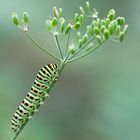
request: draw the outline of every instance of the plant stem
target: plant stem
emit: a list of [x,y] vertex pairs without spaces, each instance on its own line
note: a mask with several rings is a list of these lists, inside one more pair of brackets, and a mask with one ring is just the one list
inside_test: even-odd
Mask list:
[[[17,132],[15,132],[13,136],[10,140],[16,140],[16,139],[26,125],[30,119],[27,119],[26,121]],[[64,62],[66,61],[61,61],[60,66],[58,70],[59,75],[58,79],[59,78],[64,68],[66,63]],[[54,80],[50,86],[50,88],[48,90],[48,95],[49,93],[56,82],[58,80]],[[33,112],[32,117],[34,114]],[[38,107],[37,110],[39,107],[38,105]]]
[[27,123],[28,123],[29,119],[23,124],[25,125],[22,125],[20,129],[16,132],[15,133],[11,139],[9,140],[15,140],[23,129]]
[[[68,32],[68,37],[66,45],[65,51],[64,55],[65,53],[65,57],[67,57],[67,55],[69,43],[71,31],[71,29],[69,33]],[[69,54],[68,53],[68,55],[69,55]]]
[[54,34],[54,36],[55,42],[57,47],[62,60],[63,60],[63,56],[62,53],[58,39],[58,36]]
[[26,34],[27,36],[35,45],[46,53],[59,61],[61,60],[47,50],[39,44],[31,37],[29,33]]
[[[68,59],[70,59],[74,57],[76,55],[83,49],[91,42],[92,42],[95,37],[94,35],[89,41],[85,44],[76,52]],[[77,48],[77,47],[76,46],[76,48]]]
[[69,52],[64,61],[64,62],[68,62],[66,61],[68,60],[71,53]]
[[98,44],[95,48],[88,52],[80,56],[73,59],[67,61],[66,63],[69,63],[75,61],[84,57],[88,55],[98,49],[105,41],[104,39],[102,42],[103,43]]

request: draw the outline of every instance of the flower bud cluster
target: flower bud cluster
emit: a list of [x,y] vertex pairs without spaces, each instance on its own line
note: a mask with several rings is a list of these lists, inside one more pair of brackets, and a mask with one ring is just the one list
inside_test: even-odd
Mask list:
[[79,30],[83,21],[84,16],[83,13],[84,15],[84,10],[81,6],[79,9],[83,12],[80,14],[76,13],[74,17],[73,21],[69,22],[66,23],[64,18],[61,16],[63,15],[62,10],[63,12],[62,8],[59,8],[59,9],[55,7],[53,9],[53,17],[48,20],[46,20],[46,24],[47,28],[49,31],[54,33],[55,30],[55,32],[57,31],[59,33],[64,33],[66,36],[71,30],[75,30],[75,31]]
[[[65,57],[68,53],[68,56],[65,58],[69,58],[69,55],[73,55],[78,53],[79,52],[84,49],[84,50],[92,52],[95,48],[99,48],[96,46],[99,46],[105,41],[115,36],[115,38],[117,37],[120,41],[121,42],[123,41],[126,33],[128,29],[128,25],[124,23],[126,22],[125,21],[124,17],[116,17],[116,13],[114,9],[111,9],[108,13],[106,17],[102,19],[98,17],[98,11],[90,5],[89,1],[86,1],[84,9],[81,5],[79,8],[80,13],[75,13],[74,18],[71,20],[66,20],[63,16],[63,9],[61,8],[53,7],[53,12],[52,17],[46,20],[46,25],[47,29],[55,35],[56,43],[58,47],[60,54],[63,58],[60,47],[59,47],[57,35],[62,34],[67,37]],[[13,13],[12,16],[12,22],[18,27],[24,31],[28,32],[28,28],[27,28],[29,20],[28,12],[24,12],[21,21],[23,22],[20,22],[20,18],[18,17],[17,13]],[[86,18],[90,19],[90,24],[86,25],[84,24],[83,23]],[[70,36],[71,31],[76,34],[75,35],[72,43],[69,41],[71,41],[71,34]],[[83,24],[84,25],[85,25],[85,30],[81,30]]]
[[50,19],[46,20],[46,26],[49,31],[55,33],[57,32],[58,34],[58,28],[61,28],[59,29],[61,33],[64,31],[65,19],[62,17],[63,13],[63,9],[61,8],[53,7],[53,15]]
[[28,31],[27,25],[29,22],[29,16],[27,12],[23,12],[22,16],[23,15],[20,23],[20,19],[17,13],[13,13],[12,16],[12,20],[13,24],[17,26],[21,29],[25,31]]
[[[119,17],[115,18],[115,10],[111,9],[108,13],[107,17],[103,19],[98,18],[94,18],[91,23],[90,25],[87,25],[85,34],[83,36],[77,37],[78,41],[80,47],[88,42],[89,39],[94,36],[97,39],[98,43],[102,43],[102,41],[107,40],[112,36],[117,36],[119,38],[120,42],[122,42],[127,31],[128,27],[128,25],[125,25],[125,19],[123,17]],[[81,34],[80,32],[79,34]]]
[[[90,42],[91,38],[95,38],[98,44],[100,44],[104,41],[107,40],[112,37],[116,37],[122,42],[127,31],[128,27],[128,25],[125,25],[125,21],[124,17],[117,17],[116,19],[116,13],[114,9],[111,9],[108,13],[106,17],[107,18],[101,19],[98,16],[98,12],[94,7],[91,11],[91,7],[89,3],[90,2],[86,2],[86,8],[84,9],[83,7],[79,7],[80,11],[81,14],[76,13],[74,19],[74,23],[73,25],[71,24],[67,26],[67,30],[66,34],[71,30],[69,29],[73,29],[76,31],[77,37],[76,36],[77,40],[78,48],[73,48],[78,50],[87,44],[87,50],[89,50],[94,47],[96,43],[93,43],[93,41]],[[77,29],[80,29],[81,25],[83,21],[83,18],[87,17],[91,17],[87,15],[86,14],[86,13],[90,13],[92,20],[91,24],[90,24],[86,26],[86,30],[84,34],[83,34]]]

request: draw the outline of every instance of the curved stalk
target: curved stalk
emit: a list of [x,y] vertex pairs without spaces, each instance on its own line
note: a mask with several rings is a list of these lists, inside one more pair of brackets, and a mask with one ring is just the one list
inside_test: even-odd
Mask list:
[[62,60],[63,60],[63,56],[62,53],[58,39],[57,35],[54,34],[54,37],[56,45],[58,49],[58,51],[60,55]]
[[31,37],[29,33],[26,34],[26,35],[35,45],[46,53],[59,61],[61,60],[47,50],[39,44]]
[[[70,39],[71,31],[71,29],[68,34],[67,43],[66,44],[65,51],[64,55],[65,53],[65,57],[67,57],[68,48]],[[69,55],[69,54],[68,53],[68,55]]]
[[[29,118],[16,133],[15,131],[15,133],[11,139],[9,140],[16,140],[16,139],[26,125],[29,121]],[[66,63],[63,61],[61,61],[60,66],[58,72],[59,70],[59,78],[64,68]],[[48,93],[49,93],[56,82],[58,80],[54,80],[52,84],[51,83],[49,90],[48,88]],[[34,114],[33,112],[32,117]],[[39,108],[38,106],[37,110]]]

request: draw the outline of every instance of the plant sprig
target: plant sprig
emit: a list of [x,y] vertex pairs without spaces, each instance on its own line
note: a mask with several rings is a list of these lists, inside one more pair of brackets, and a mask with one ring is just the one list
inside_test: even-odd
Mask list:
[[[66,20],[63,16],[63,9],[61,8],[53,7],[53,16],[46,20],[46,26],[48,31],[53,34],[60,58],[57,56],[53,54],[44,47],[39,44],[35,41],[33,39],[29,33],[28,28],[29,17],[27,12],[24,12],[21,24],[18,15],[15,13],[12,14],[12,20],[15,25],[19,28],[23,30],[35,45],[44,51],[49,55],[58,60],[59,61],[64,61],[65,59],[65,63],[75,61],[80,58],[87,55],[89,51],[92,52],[95,50],[96,46],[101,46],[103,43],[111,38],[118,38],[118,41],[122,42],[124,38],[128,28],[128,24],[125,24],[125,20],[124,17],[119,17],[115,18],[116,14],[115,10],[113,9],[110,10],[105,18],[102,19],[98,17],[98,10],[92,7],[91,6],[89,2],[86,2],[86,7],[84,8],[80,6],[79,9],[80,12],[75,14],[73,19],[69,20]],[[59,36],[62,35],[66,37],[67,41],[65,51],[61,51],[62,47],[59,42]],[[80,30],[83,28],[83,23],[86,19],[87,17],[91,19],[90,23],[86,26],[86,32],[82,34]],[[70,40],[71,31],[75,33],[75,37],[74,37]],[[72,58],[79,54],[83,49],[85,51],[74,59]],[[75,41],[74,40],[73,42],[74,38],[76,38]]]
[[[112,40],[117,39],[117,41],[122,42],[123,42],[126,33],[128,29],[128,25],[124,23],[126,22],[124,17],[116,17],[116,13],[114,9],[111,9],[104,18],[99,18],[97,9],[93,8],[88,1],[87,1],[84,8],[80,6],[79,9],[79,13],[75,13],[74,17],[70,20],[66,20],[63,16],[63,9],[61,8],[53,7],[52,17],[48,18],[45,23],[48,31],[54,36],[54,40],[56,44],[56,47],[58,52],[58,56],[49,51],[47,48],[41,45],[33,39],[29,32],[28,26],[29,20],[29,16],[27,12],[24,12],[21,21],[20,20],[17,13],[13,13],[12,16],[12,22],[20,29],[25,32],[26,36],[40,49],[46,53],[48,55],[52,56],[52,57],[60,62],[60,66],[59,71],[61,73],[67,63],[73,62],[82,58],[92,53],[96,50],[105,42],[110,39]],[[64,40],[66,40],[66,44],[65,47],[61,47],[63,46],[59,43],[59,38],[60,34],[64,36]],[[21,131],[21,130],[20,130],[15,133],[13,138],[10,140],[15,140]],[[87,18],[90,18],[90,23],[86,25],[86,28],[83,23],[85,22]],[[80,30],[84,28],[85,28],[85,32],[83,34]],[[26,122],[24,126],[22,126],[22,129],[23,129],[27,122]],[[72,33],[75,35],[71,36],[71,34]],[[63,51],[62,48],[66,48]]]

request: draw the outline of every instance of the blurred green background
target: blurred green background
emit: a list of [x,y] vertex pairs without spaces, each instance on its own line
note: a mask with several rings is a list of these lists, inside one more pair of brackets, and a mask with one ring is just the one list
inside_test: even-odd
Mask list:
[[[126,20],[130,27],[127,35],[123,43],[108,42],[93,55],[91,55],[67,66],[59,80],[51,92],[51,96],[44,105],[28,124],[17,139],[26,140],[30,139],[35,140],[140,140],[140,62],[140,43],[140,19],[139,14],[140,4],[139,0],[90,0],[90,1],[99,11],[101,17],[105,16],[109,9],[114,8],[118,15],[126,17]],[[11,13],[16,12],[20,15],[26,10],[30,15],[30,32],[35,39],[50,48],[50,49],[55,48],[53,41],[53,37],[45,30],[45,21],[50,15],[53,6],[63,7],[65,17],[71,18],[77,10],[80,5],[84,5],[85,1],[79,0],[42,0],[38,1],[30,0],[13,0],[1,0],[0,3],[0,140],[9,140],[12,135],[12,131],[10,129],[10,121],[14,112],[21,101],[29,90],[36,75],[40,67],[49,63],[55,63],[55,61],[37,49],[25,36],[26,35],[12,25],[11,20]]]

